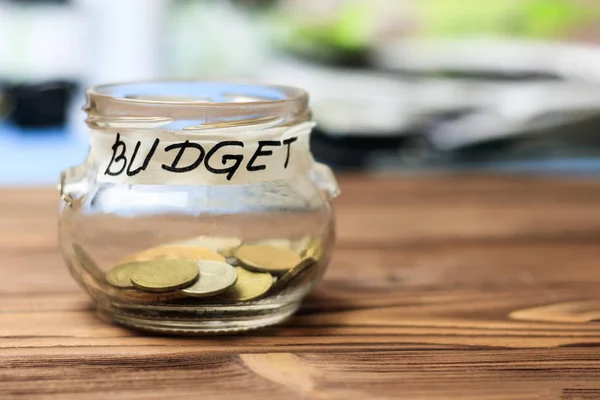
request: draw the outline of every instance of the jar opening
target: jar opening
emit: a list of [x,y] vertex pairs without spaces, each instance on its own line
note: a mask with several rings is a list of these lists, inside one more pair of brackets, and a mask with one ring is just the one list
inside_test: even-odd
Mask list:
[[165,82],[145,82],[101,85],[92,87],[88,91],[88,96],[103,96],[127,102],[135,102],[170,103],[192,105],[199,103],[203,105],[215,104],[219,106],[230,104],[236,106],[240,103],[261,103],[279,101],[292,101],[307,95],[302,89],[285,86],[220,82],[182,81],[170,81]]
[[[121,127],[124,121],[128,124],[134,124],[143,130],[150,120],[156,121],[161,125],[166,122],[172,124],[176,121],[185,121],[186,126],[212,125],[236,121],[243,124],[245,120],[253,124],[259,121],[270,120],[277,121],[275,125],[285,125],[303,122],[311,118],[308,106],[308,94],[302,89],[286,86],[228,82],[175,81],[146,82],[100,85],[87,90],[87,105],[83,108],[88,114],[87,121],[91,128],[112,127]],[[181,129],[178,124],[169,126],[175,129]]]

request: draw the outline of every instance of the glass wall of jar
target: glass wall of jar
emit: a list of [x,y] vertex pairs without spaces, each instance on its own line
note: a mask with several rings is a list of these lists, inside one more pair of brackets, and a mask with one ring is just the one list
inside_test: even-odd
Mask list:
[[101,315],[127,326],[149,330],[182,334],[232,332],[274,324],[291,315],[323,274],[329,260],[334,239],[334,219],[331,202],[340,193],[329,167],[314,162],[308,145],[312,125],[307,93],[291,87],[211,82],[147,82],[93,87],[87,91],[87,123],[90,127],[91,147],[84,164],[63,171],[61,178],[60,241],[63,254],[73,276],[90,295]]

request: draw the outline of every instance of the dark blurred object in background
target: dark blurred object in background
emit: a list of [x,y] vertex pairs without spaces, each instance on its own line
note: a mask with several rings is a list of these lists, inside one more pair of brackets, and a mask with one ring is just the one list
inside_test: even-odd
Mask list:
[[[74,8],[74,0],[0,0],[0,88],[0,95],[3,105],[0,110],[0,118],[5,119],[14,127],[22,129],[22,133],[27,134],[30,128],[48,128],[65,127],[68,120],[71,103],[76,89],[81,80],[81,25],[78,12]],[[42,135],[42,131],[38,129],[36,135]]]
[[26,128],[32,128],[65,126],[67,119],[67,111],[75,90],[77,87],[75,83],[62,81],[56,81],[39,84],[27,84],[7,85],[4,89],[4,97],[6,104],[5,108],[8,121],[19,127]]

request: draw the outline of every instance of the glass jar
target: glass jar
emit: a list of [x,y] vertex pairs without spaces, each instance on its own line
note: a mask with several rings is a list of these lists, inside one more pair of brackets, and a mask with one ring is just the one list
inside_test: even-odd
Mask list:
[[302,299],[322,276],[329,260],[334,240],[334,220],[332,201],[340,192],[329,167],[314,162],[308,145],[312,125],[307,92],[292,87],[208,82],[149,82],[92,87],[87,92],[87,123],[91,130],[90,150],[84,164],[66,170],[61,174],[60,241],[63,254],[72,275],[91,296],[100,315],[127,326],[148,330],[181,334],[235,332],[278,323],[297,310]]

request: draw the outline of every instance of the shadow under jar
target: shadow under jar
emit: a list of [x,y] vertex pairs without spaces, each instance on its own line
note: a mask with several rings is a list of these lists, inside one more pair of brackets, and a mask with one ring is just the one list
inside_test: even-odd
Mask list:
[[302,300],[324,273],[334,241],[334,219],[331,201],[340,194],[335,178],[328,167],[314,162],[308,145],[312,125],[307,92],[292,87],[208,82],[148,82],[93,87],[87,91],[87,123],[91,129],[91,150],[83,164],[63,171],[61,176],[60,241],[63,254],[73,276],[91,296],[101,315],[121,324],[141,329],[179,334],[236,332],[278,323],[297,310]]

